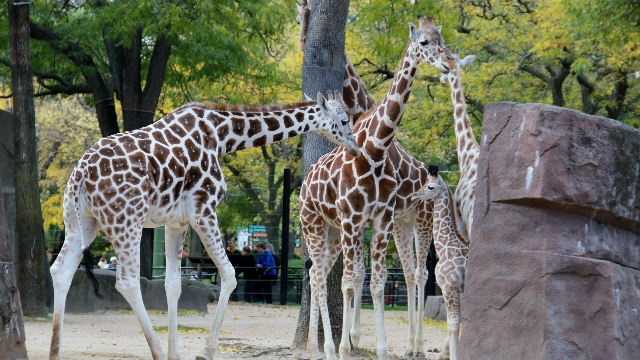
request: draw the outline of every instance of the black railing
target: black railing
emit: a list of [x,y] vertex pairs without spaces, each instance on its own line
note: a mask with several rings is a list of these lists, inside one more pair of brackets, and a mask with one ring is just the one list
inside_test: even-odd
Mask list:
[[[234,301],[281,303],[282,289],[281,277],[273,279],[265,279],[259,275],[261,269],[236,267],[238,285],[231,298]],[[389,268],[385,290],[384,301],[386,306],[407,306],[407,292],[402,268]],[[289,267],[286,289],[286,303],[293,304],[300,304],[302,296],[302,285],[304,269],[299,267]],[[215,266],[204,265],[195,267],[183,267],[181,271],[183,279],[189,279],[209,282],[215,285],[220,283],[218,272]],[[371,277],[371,272],[366,272],[364,282],[362,303],[366,305],[372,304],[369,286]],[[253,277],[244,275],[253,273],[257,275]],[[155,278],[163,278],[165,274],[155,276]],[[157,267],[158,270],[164,270],[164,267]],[[279,267],[278,274],[282,274]]]

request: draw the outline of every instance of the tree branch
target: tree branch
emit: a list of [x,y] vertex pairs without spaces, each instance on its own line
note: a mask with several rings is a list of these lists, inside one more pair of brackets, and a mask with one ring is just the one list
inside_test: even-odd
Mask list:
[[593,94],[595,91],[595,84],[592,83],[584,73],[580,73],[576,75],[576,79],[580,87],[581,92],[582,104],[582,111],[589,114],[595,114],[599,108],[593,100]]
[[230,162],[226,162],[225,165],[230,171],[244,190],[247,195],[254,201],[257,207],[257,213],[264,214],[264,210],[265,208],[261,199],[257,191],[253,188],[252,183],[247,180],[242,174],[240,170],[234,166]]
[[150,61],[147,73],[147,76],[143,93],[143,106],[147,109],[156,109],[158,101],[164,82],[167,70],[167,66],[171,53],[172,46],[168,38],[162,33],[156,40]]

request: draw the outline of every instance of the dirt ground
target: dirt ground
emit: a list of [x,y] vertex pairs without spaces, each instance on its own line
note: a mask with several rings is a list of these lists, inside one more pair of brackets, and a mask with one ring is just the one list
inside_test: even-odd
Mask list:
[[[309,359],[309,355],[296,353],[288,348],[292,341],[299,307],[292,306],[256,305],[243,303],[232,303],[228,308],[221,334],[219,359]],[[138,322],[131,311],[114,311],[91,314],[66,314],[62,338],[63,359],[68,360],[105,359],[150,359],[150,353]],[[208,315],[186,312],[179,315],[181,360],[192,360],[203,349],[215,306],[210,306]],[[26,342],[29,356],[32,360],[47,359],[51,330],[51,319],[25,319]],[[408,350],[407,327],[407,314],[403,311],[386,311],[385,322],[388,345],[395,358],[399,359]],[[374,358],[375,346],[375,336],[372,310],[363,310],[361,345],[363,349],[352,359],[367,359]],[[426,321],[424,341],[428,359],[436,359],[438,354],[430,350],[441,347],[446,338],[446,324],[441,322]],[[160,336],[165,352],[167,345],[167,315],[161,312],[151,312],[152,321]]]

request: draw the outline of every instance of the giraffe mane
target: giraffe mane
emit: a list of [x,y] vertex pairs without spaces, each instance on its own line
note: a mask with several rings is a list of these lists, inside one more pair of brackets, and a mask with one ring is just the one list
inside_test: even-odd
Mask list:
[[367,118],[369,118],[372,113],[373,113],[377,110],[377,106],[373,106],[373,107],[366,111],[367,112],[360,113],[356,120],[353,122],[354,130],[359,129]]
[[303,107],[316,105],[316,102],[312,101],[305,101],[296,103],[282,104],[260,105],[247,105],[237,104],[239,105],[208,102],[194,102],[188,103],[180,107],[179,109],[198,107],[208,110],[229,111],[254,112],[277,111],[293,109]]
[[449,201],[448,202],[449,211],[451,216],[452,222],[453,227],[456,234],[462,241],[468,244],[468,239],[466,238],[466,234],[464,230],[458,224],[462,220],[460,220],[457,206],[450,188],[447,186],[446,182],[443,181],[447,189]]

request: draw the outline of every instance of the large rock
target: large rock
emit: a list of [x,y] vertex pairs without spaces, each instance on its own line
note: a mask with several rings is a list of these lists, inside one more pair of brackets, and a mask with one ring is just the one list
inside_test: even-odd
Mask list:
[[500,103],[486,107],[470,256],[462,305],[462,360],[534,359],[638,359],[640,352],[640,132],[613,120],[556,107],[533,104]]
[[[96,297],[93,286],[88,279],[85,271],[78,270],[75,274],[66,302],[66,311],[80,313],[107,310],[129,310],[130,306],[115,288],[115,271],[95,269],[94,273],[98,281],[101,298]],[[183,280],[181,296],[178,305],[179,309],[188,309],[207,313],[207,304],[217,298],[217,288],[211,285],[207,285],[197,281]],[[141,283],[144,305],[148,309],[167,311],[167,305],[163,279],[153,280],[142,278]]]
[[429,319],[445,321],[447,320],[447,311],[443,296],[428,296],[425,303],[425,312],[424,316]]

